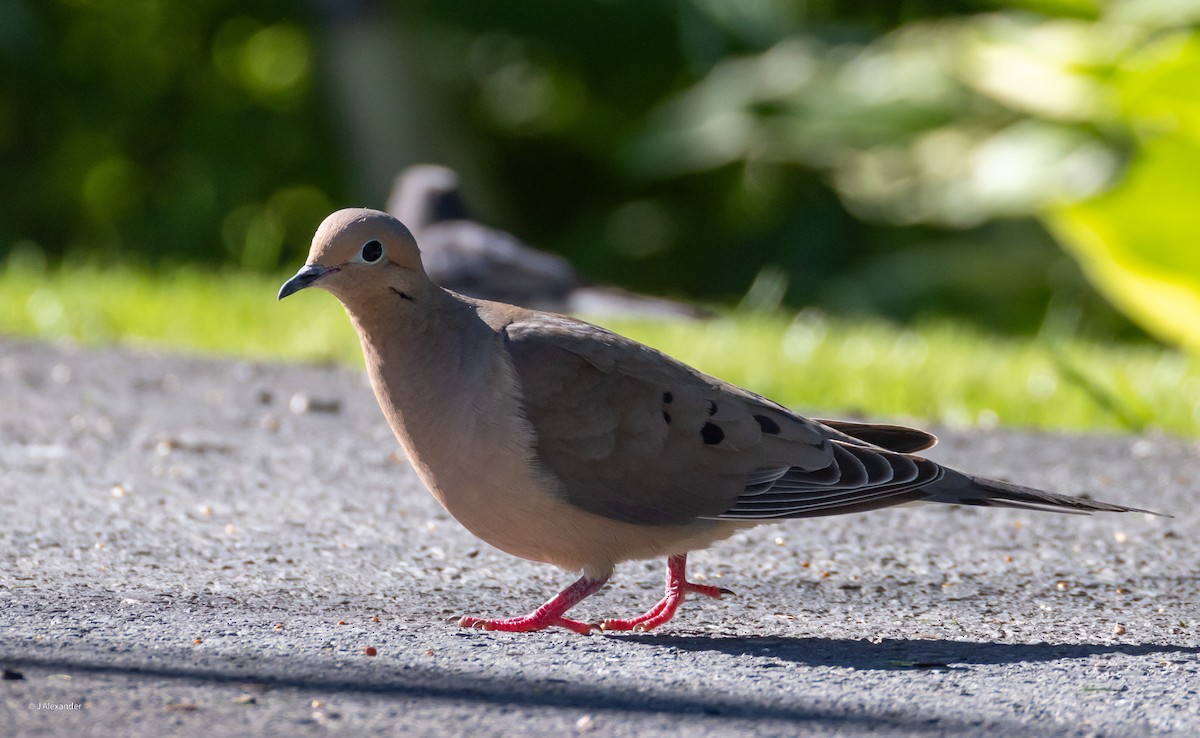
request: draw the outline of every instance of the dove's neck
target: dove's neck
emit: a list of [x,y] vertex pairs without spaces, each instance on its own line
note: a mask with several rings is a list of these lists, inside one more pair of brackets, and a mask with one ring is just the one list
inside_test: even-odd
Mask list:
[[460,426],[463,416],[474,416],[485,389],[506,380],[497,364],[497,346],[502,338],[479,317],[475,306],[437,288],[420,295],[418,303],[398,296],[362,310],[347,308],[360,338],[369,377],[381,406],[398,435],[412,437],[421,426],[439,427],[448,421]]
[[385,416],[420,476],[447,508],[455,508],[455,490],[478,487],[477,469],[488,468],[495,474],[530,475],[533,432],[520,408],[520,390],[504,344],[504,336],[481,318],[478,307],[438,288],[422,296],[430,305],[398,299],[367,310],[347,309],[360,337],[372,386]]

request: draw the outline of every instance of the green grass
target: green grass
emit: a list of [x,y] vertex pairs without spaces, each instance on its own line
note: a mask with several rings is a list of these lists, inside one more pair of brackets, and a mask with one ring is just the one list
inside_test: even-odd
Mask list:
[[[1155,429],[1186,436],[1200,436],[1200,360],[1174,351],[1150,346],[1115,346],[1075,339],[1029,340],[995,337],[962,324],[943,323],[904,328],[880,321],[852,322],[801,315],[731,315],[704,323],[607,321],[605,325],[656,347],[703,370],[805,411],[831,415],[860,415],[962,426],[1001,424],[1036,428],[1096,431],[1136,431]],[[156,274],[123,267],[101,270],[86,268],[47,272],[11,266],[0,275],[0,334],[46,339],[69,339],[85,344],[138,344],[251,358],[362,364],[357,341],[340,307],[331,296],[313,289],[277,304],[274,293],[285,277],[188,269]]]

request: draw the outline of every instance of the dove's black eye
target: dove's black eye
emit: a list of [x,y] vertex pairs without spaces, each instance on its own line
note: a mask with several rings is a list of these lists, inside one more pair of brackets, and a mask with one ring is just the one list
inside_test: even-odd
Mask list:
[[383,257],[383,248],[381,243],[377,240],[371,240],[364,244],[360,252],[360,256],[363,262],[370,264],[378,262]]

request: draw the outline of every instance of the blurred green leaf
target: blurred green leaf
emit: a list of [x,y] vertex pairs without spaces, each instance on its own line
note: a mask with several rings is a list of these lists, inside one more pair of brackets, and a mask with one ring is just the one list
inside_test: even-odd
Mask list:
[[1068,249],[1074,253],[1093,280],[1115,304],[1161,338],[1200,351],[1200,219],[1195,216],[1200,197],[1200,34],[1193,32],[1169,35],[1131,58],[1113,78],[1121,103],[1121,115],[1142,140],[1124,179],[1113,190],[1082,202],[1051,207],[1045,215],[1048,224]]
[[1122,114],[1136,129],[1146,134],[1179,135],[1200,141],[1200,33],[1192,31],[1171,34],[1129,60],[1114,81],[1120,99]]
[[1200,349],[1200,220],[1195,215],[1200,196],[1200,141],[1173,136],[1144,145],[1124,181],[1112,191],[1083,202],[1054,208],[1046,213],[1047,222],[1059,238],[1079,259],[1088,274],[1115,304],[1162,338],[1195,349]]

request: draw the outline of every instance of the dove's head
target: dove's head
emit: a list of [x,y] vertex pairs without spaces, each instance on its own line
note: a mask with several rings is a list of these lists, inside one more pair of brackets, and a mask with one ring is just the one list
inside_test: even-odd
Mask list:
[[414,299],[415,295],[425,293],[432,285],[422,267],[419,249],[408,227],[384,212],[367,209],[342,209],[328,216],[315,233],[306,264],[282,286],[278,294],[279,300],[309,286],[319,286],[340,299],[344,304],[385,295],[390,298],[398,295],[403,299]]

